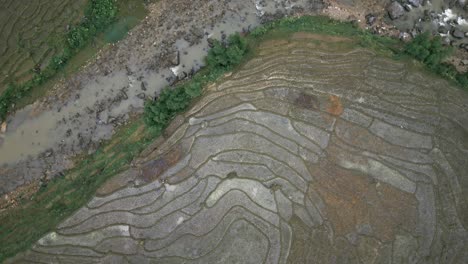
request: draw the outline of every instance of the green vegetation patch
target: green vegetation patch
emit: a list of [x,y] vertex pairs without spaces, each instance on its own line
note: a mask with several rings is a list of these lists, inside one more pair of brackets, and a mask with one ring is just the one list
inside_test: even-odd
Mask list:
[[466,90],[468,90],[468,73],[460,73],[453,65],[443,62],[454,50],[450,47],[443,46],[441,38],[438,36],[433,38],[428,32],[417,36],[404,47],[404,52],[426,65],[431,71],[453,81]]
[[229,37],[227,42],[223,43],[217,40],[212,41],[213,46],[210,50],[206,59],[206,66],[203,71],[196,75],[188,82],[180,84],[173,88],[169,87],[164,88],[157,99],[153,101],[148,101],[145,106],[145,120],[147,125],[160,131],[164,129],[172,119],[176,115],[186,110],[192,100],[202,94],[202,87],[208,83],[213,81],[226,72],[230,70],[241,62],[248,50],[247,40],[243,38],[237,33]]

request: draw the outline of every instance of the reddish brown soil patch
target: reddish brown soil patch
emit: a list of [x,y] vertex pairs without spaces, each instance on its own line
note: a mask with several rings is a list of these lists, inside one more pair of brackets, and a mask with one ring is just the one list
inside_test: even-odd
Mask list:
[[334,95],[330,95],[327,109],[327,112],[331,114],[336,116],[340,116],[343,112],[343,107],[341,101],[341,100],[338,96]]
[[399,228],[407,230],[414,230],[417,217],[417,202],[414,197],[395,188],[384,183],[378,182],[372,178],[364,174],[339,168],[339,167],[331,163],[323,162],[318,166],[314,165],[311,170],[317,180],[311,184],[310,188],[318,193],[326,204],[325,208],[326,214],[333,226],[336,235],[345,235],[356,231],[356,227],[364,225],[370,225],[372,229],[372,235],[383,241],[389,241],[393,240]]

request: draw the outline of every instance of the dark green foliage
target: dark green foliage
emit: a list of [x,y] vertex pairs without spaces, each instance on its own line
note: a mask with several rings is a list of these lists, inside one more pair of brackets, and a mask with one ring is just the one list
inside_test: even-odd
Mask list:
[[257,37],[259,37],[265,35],[268,31],[270,29],[264,26],[258,26],[258,27],[251,31],[250,34],[252,36],[256,38]]
[[0,96],[0,121],[4,120],[13,105],[35,87],[43,84],[48,80],[55,76],[55,74],[63,68],[71,58],[75,54],[100,32],[102,31],[115,20],[117,13],[117,5],[115,0],[90,0],[81,23],[72,28],[67,35],[65,45],[61,54],[56,55],[52,57],[47,66],[40,72],[34,74],[32,79],[22,84],[10,84],[6,90]]
[[202,88],[200,83],[198,83],[192,82],[194,83],[190,83],[184,86],[185,92],[190,98],[195,98],[201,95]]
[[424,33],[417,36],[405,46],[404,51],[407,54],[415,58],[423,63],[432,71],[448,79],[455,81],[460,86],[465,89],[468,89],[468,78],[467,73],[461,73],[452,65],[442,61],[451,54],[453,50],[451,47],[446,47],[442,45],[441,37],[433,37],[428,33]]
[[404,51],[408,54],[414,57],[430,67],[434,67],[442,62],[445,58],[451,54],[452,50],[451,48],[445,47],[442,44],[441,37],[431,37],[429,33],[424,33],[417,36],[410,42],[406,45]]
[[87,7],[85,12],[85,16],[87,24],[92,26],[95,30],[100,31],[104,30],[106,27],[114,21],[117,15],[117,6],[115,0],[91,0],[91,3]]
[[114,0],[90,0],[90,1],[85,12],[85,16],[81,23],[72,29],[68,34],[67,40],[69,47],[73,49],[77,49],[81,48],[87,44],[96,34],[102,31],[109,25],[114,21],[117,15],[117,6]]
[[236,65],[240,62],[244,55],[247,51],[247,44],[246,40],[237,33],[232,35],[228,37],[227,45],[217,40],[213,40],[213,48],[209,52],[206,61],[209,67],[213,68],[220,67],[225,68],[229,68]]
[[248,46],[246,40],[237,33],[229,37],[226,44],[216,40],[213,42],[214,46],[210,50],[206,59],[207,65],[204,71],[210,73],[206,75],[197,74],[191,81],[179,85],[174,88],[167,87],[162,90],[159,97],[154,101],[148,101],[145,106],[145,121],[147,125],[155,129],[160,130],[164,129],[172,118],[179,113],[187,109],[192,99],[201,95],[203,85],[215,79],[234,66],[240,63],[247,51]]

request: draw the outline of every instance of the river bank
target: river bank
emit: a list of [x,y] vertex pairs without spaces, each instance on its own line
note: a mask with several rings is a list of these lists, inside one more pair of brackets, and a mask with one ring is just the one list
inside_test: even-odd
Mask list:
[[287,1],[273,5],[262,2],[226,1],[220,5],[215,1],[205,1],[194,3],[183,1],[160,1],[149,6],[149,14],[143,22],[128,34],[127,38],[101,52],[95,61],[90,63],[79,73],[73,76],[50,92],[41,100],[18,111],[9,118],[7,132],[2,135],[0,153],[2,182],[0,192],[4,194],[24,184],[42,179],[47,181],[74,166],[73,157],[82,153],[92,153],[102,141],[110,138],[114,132],[115,127],[124,124],[132,114],[141,112],[145,99],[155,96],[160,89],[178,80],[184,79],[201,67],[209,45],[207,39],[212,38],[221,39],[229,33],[249,30],[263,21],[289,14],[318,12],[322,6],[319,2],[299,1],[293,4]]

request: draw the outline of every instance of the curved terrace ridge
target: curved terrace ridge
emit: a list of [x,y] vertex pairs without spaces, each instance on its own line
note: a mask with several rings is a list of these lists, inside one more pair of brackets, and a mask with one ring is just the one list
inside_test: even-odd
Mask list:
[[468,150],[468,96],[445,81],[415,70],[409,64],[388,59],[363,49],[349,48],[344,38],[332,38],[297,32],[285,40],[270,40],[262,43],[256,56],[221,81],[206,88],[205,93],[191,109],[173,121],[166,132],[170,137],[163,142],[156,140],[136,161],[132,168],[116,176],[99,189],[97,194],[89,203],[59,225],[56,230],[40,239],[29,251],[20,254],[9,262],[69,263],[467,263],[468,259],[468,187],[466,154]]

